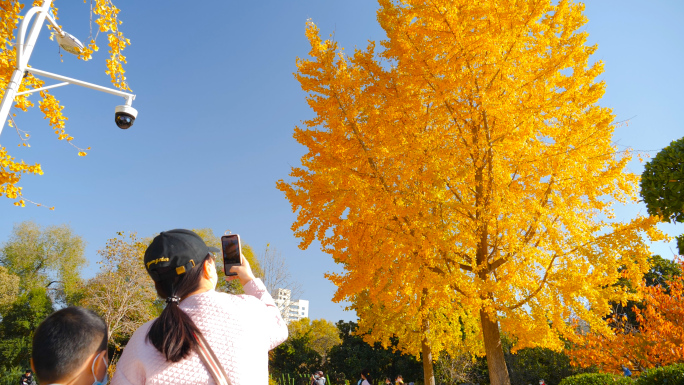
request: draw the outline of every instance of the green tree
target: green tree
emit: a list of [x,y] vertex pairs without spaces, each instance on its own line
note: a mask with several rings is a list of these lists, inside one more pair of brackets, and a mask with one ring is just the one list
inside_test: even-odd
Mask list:
[[0,372],[7,372],[18,367],[25,369],[30,367],[29,361],[31,354],[32,339],[34,331],[41,322],[54,310],[52,302],[45,287],[34,286],[20,295],[4,313],[0,325]]
[[145,270],[143,262],[144,251],[150,242],[137,237],[136,233],[125,234],[119,231],[116,237],[109,240],[103,249],[99,250],[98,254],[102,257],[99,273],[85,284],[85,294],[82,305],[93,310],[103,317],[109,328],[109,341],[117,347],[125,344],[135,330],[144,323],[150,320],[159,314],[160,310],[155,301],[157,297],[153,282]]
[[[521,349],[512,353],[513,341],[505,334],[502,339],[502,345],[506,364],[512,385],[521,385],[536,384],[540,379],[544,379],[547,385],[558,385],[563,378],[580,373],[588,372],[592,370],[573,367],[570,358],[564,351],[557,352],[547,348],[538,347]],[[435,365],[437,383],[445,385],[468,383],[487,383],[488,373],[488,365],[485,357],[478,357],[465,353],[460,356],[452,357],[442,355]]]
[[339,374],[341,378],[354,382],[360,378],[361,369],[369,368],[374,379],[380,379],[384,377],[394,378],[401,374],[407,382],[423,378],[422,364],[415,356],[404,354],[397,350],[398,341],[394,338],[393,345],[386,349],[378,342],[371,345],[363,341],[363,336],[357,335],[358,325],[354,322],[340,321],[336,323],[342,343],[333,347],[329,354],[329,361],[328,372],[334,375]]
[[87,263],[84,255],[85,241],[79,236],[66,224],[54,226],[42,227],[31,220],[15,224],[9,239],[0,250],[0,266],[4,266],[10,274],[20,277],[19,287],[21,292],[29,291],[37,287],[42,287],[48,290],[48,294],[53,300],[62,305],[69,305],[79,302],[82,291],[81,269]]
[[288,326],[289,334],[290,338],[298,338],[303,337],[307,342],[308,347],[315,351],[320,357],[319,362],[323,367],[327,362],[327,357],[331,349],[342,342],[337,327],[332,323],[324,319],[312,320],[308,318],[303,319],[291,322]]
[[650,270],[644,275],[644,279],[646,286],[661,286],[667,289],[669,287],[668,282],[674,278],[682,274],[682,272],[678,264],[674,261],[663,258],[657,254],[649,258]]
[[[645,164],[640,183],[642,197],[646,205],[649,214],[660,216],[664,222],[679,223],[684,222],[684,137],[682,137],[661,150],[653,159]],[[684,234],[677,237],[677,244],[679,255],[684,254]]]
[[0,249],[0,314],[2,318],[0,325],[0,373],[11,373],[28,368],[31,351],[31,343],[34,330],[56,307],[75,304],[81,299],[83,284],[80,271],[86,262],[84,255],[84,241],[67,225],[42,227],[34,222],[26,221],[15,225],[9,238]]
[[300,320],[289,323],[288,328],[289,335],[288,340],[274,349],[269,356],[270,368],[274,377],[278,378],[284,375],[288,375],[303,379],[307,385],[311,374],[318,370],[328,371],[328,356],[331,348],[341,343],[337,328],[329,321],[322,319],[312,321],[308,317]]
[[[278,378],[284,375],[306,376],[307,379],[314,371],[321,369],[320,363],[321,357],[311,346],[311,335],[306,333],[290,333],[288,339],[269,353],[269,366],[273,377]],[[287,326],[291,332],[291,324]]]
[[684,222],[684,137],[682,137],[661,150],[653,159],[645,164],[640,184],[641,192],[649,214],[662,216],[663,221],[672,222]]
[[544,379],[547,385],[558,385],[563,378],[588,371],[574,367],[571,363],[571,359],[562,351],[558,352],[548,349],[539,347],[522,349],[513,355],[509,350],[505,352],[506,359],[510,374],[512,384],[518,384],[523,385],[536,383],[539,379]]
[[2,316],[7,307],[13,303],[17,298],[19,291],[19,282],[20,280],[18,276],[8,272],[7,268],[0,266],[0,316]]

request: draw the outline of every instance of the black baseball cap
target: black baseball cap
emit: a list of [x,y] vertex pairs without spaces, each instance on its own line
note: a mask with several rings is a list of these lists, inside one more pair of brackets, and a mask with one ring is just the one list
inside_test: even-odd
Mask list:
[[145,267],[148,273],[155,282],[165,280],[185,273],[203,262],[207,255],[211,252],[219,252],[218,248],[207,246],[200,236],[192,231],[183,229],[176,229],[163,232],[156,236],[146,250],[144,256]]

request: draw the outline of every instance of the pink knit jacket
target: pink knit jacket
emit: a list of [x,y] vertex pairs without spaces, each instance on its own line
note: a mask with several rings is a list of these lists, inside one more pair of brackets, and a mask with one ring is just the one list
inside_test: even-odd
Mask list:
[[[286,324],[273,300],[260,279],[254,279],[244,286],[245,295],[232,295],[214,291],[210,291],[188,297],[181,301],[180,308],[190,316],[202,333],[221,363],[232,385],[268,385],[268,352],[287,339],[288,333]],[[175,363],[167,362],[165,358],[146,338],[152,320],[139,328],[133,335],[122,354],[111,382],[112,385],[165,384],[215,384],[214,380],[193,350],[185,359]]]

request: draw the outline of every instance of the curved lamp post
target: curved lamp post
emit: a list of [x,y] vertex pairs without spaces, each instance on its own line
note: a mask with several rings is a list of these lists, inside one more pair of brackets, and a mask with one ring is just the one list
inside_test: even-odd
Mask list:
[[[136,95],[115,89],[104,87],[30,67],[28,67],[28,62],[43,24],[46,18],[56,31],[57,41],[62,49],[73,54],[78,54],[83,47],[80,41],[60,28],[51,14],[50,6],[53,0],[44,0],[41,6],[32,7],[26,14],[19,28],[16,47],[16,67],[9,81],[0,106],[0,133],[1,133],[14,100],[15,96],[36,92],[72,84],[123,97],[126,105],[116,107],[116,122],[119,127],[124,128],[130,127],[138,112],[131,106]],[[50,78],[62,82],[56,84],[21,92],[17,92],[25,73],[30,73],[34,75]],[[36,18],[26,38],[26,32],[31,20],[35,16]],[[125,122],[119,122],[120,117],[127,118]]]

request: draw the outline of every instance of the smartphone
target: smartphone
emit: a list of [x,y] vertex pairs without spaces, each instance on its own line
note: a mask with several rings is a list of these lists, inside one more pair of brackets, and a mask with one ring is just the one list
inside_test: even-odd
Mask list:
[[230,272],[230,268],[234,266],[238,266],[242,264],[241,257],[241,247],[240,238],[238,234],[229,234],[221,237],[222,247],[224,266],[224,272],[226,276],[234,276],[238,273]]

